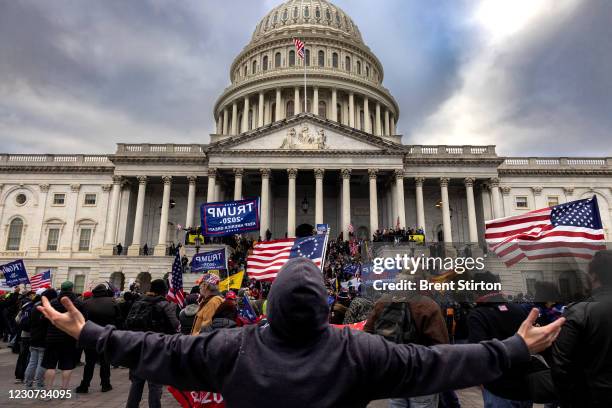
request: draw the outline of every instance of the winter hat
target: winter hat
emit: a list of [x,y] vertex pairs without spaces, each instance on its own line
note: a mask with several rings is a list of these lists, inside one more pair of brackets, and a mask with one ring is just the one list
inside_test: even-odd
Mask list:
[[225,299],[228,300],[236,300],[237,298],[237,297],[235,293],[236,292],[230,291],[226,294]]
[[49,300],[53,300],[53,299],[57,298],[57,291],[53,288],[48,288],[43,292],[42,296],[46,297]]
[[162,279],[156,279],[151,282],[151,284],[150,291],[158,295],[166,295],[168,291],[168,288],[165,281]]
[[209,285],[214,285],[214,286],[218,285],[218,284],[220,280],[218,276],[214,274],[208,273],[207,273],[202,276],[202,283],[205,283]]
[[92,297],[93,296],[93,292],[91,291],[84,291],[82,295],[84,299],[87,299]]
[[73,283],[70,281],[66,281],[62,283],[60,288],[62,292],[71,292],[73,289]]

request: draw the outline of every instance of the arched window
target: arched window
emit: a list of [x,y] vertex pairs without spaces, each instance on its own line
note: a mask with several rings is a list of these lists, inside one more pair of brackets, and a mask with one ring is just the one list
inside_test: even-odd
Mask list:
[[289,66],[291,66],[291,67],[295,66],[295,51],[293,50],[292,49],[289,53]]
[[275,55],[275,68],[277,68],[281,66],[281,53],[279,52],[278,51]]
[[272,123],[276,121],[276,103],[272,103],[270,109],[271,121]]
[[256,73],[257,63],[258,62],[254,61],[252,63],[252,74],[255,74]]
[[268,67],[268,56],[264,56],[263,58],[262,65],[262,69],[263,71],[267,71]]
[[360,75],[361,75],[361,62],[359,61],[358,60],[356,65],[357,67],[357,74]]
[[286,117],[289,117],[294,116],[295,111],[294,106],[294,102],[293,100],[289,100],[286,105]]
[[298,16],[298,7],[295,7],[293,11],[293,18],[297,18]]
[[325,52],[322,50],[321,49],[318,53],[318,64],[320,67],[324,67],[325,65]]
[[335,51],[332,55],[332,64],[333,68],[338,68],[338,55]]
[[273,23],[275,23],[276,24],[278,20],[278,12],[275,12],[273,18]]
[[284,22],[285,21],[286,21],[288,17],[288,11],[286,8],[283,12],[282,18]]
[[366,64],[366,77],[369,77],[370,73],[369,65],[368,67]]
[[304,17],[307,18],[309,17],[309,8],[307,5],[304,9]]
[[341,104],[337,104],[336,111],[337,115],[336,120],[339,124],[340,123],[342,122],[342,108]]
[[346,71],[351,72],[351,59],[348,55],[345,59],[345,67]]
[[6,245],[6,250],[14,251],[18,251],[20,249],[20,245],[23,231],[24,224],[22,218],[16,218],[11,221],[9,226],[8,237]]
[[307,49],[305,51],[305,64],[306,66],[310,66],[310,51],[311,50]]
[[319,101],[318,111],[318,115],[323,118],[326,119],[327,119],[327,107],[326,102],[322,101]]
[[247,65],[245,64],[243,68],[243,76],[246,77],[247,75]]
[[321,16],[320,8],[318,6],[315,11],[315,16],[318,20]]
[[326,9],[326,18],[327,20],[331,20],[331,14],[329,9]]

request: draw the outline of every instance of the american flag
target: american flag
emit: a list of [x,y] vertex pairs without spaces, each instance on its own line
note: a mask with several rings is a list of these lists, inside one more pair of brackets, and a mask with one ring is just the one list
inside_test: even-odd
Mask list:
[[323,264],[327,242],[327,234],[322,234],[299,238],[293,238],[255,243],[252,254],[247,257],[247,272],[250,278],[271,281],[275,279],[278,272],[283,265],[291,258],[304,257],[310,259],[319,267]]
[[348,227],[347,227],[349,234],[353,234],[354,232],[354,228],[352,223],[349,223]]
[[297,54],[300,58],[304,59],[304,51],[305,43],[299,39],[298,38],[294,38],[293,40],[296,48]]
[[532,260],[561,257],[573,257],[587,259],[591,259],[594,253],[605,248],[604,241],[604,234],[596,197],[574,201],[529,212],[521,215],[497,219],[486,222],[485,237],[488,246],[507,266],[511,266],[525,258]]
[[51,274],[50,270],[48,270],[33,276],[30,278],[31,290],[35,291],[41,288],[47,288],[51,286]]
[[182,308],[184,304],[183,281],[183,267],[181,261],[180,251],[178,249],[176,252],[175,259],[172,266],[172,272],[169,281],[169,289],[166,297],[168,301],[174,302]]

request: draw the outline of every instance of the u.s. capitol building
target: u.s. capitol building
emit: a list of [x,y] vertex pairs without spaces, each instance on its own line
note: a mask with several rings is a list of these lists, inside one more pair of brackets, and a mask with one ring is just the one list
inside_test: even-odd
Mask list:
[[[269,229],[275,238],[291,236],[297,224],[328,223],[334,236],[353,225],[357,236],[368,237],[376,230],[391,226],[424,227],[427,242],[474,243],[484,248],[484,221],[591,196],[597,195],[606,235],[610,233],[612,198],[612,157],[506,157],[491,145],[403,145],[395,127],[401,111],[391,92],[383,86],[383,65],[365,43],[357,26],[345,12],[325,0],[291,0],[273,9],[257,24],[251,40],[230,65],[230,84],[217,99],[213,113],[216,129],[208,144],[141,144],[119,143],[115,152],[107,155],[71,154],[0,154],[0,255],[6,262],[23,257],[30,275],[51,268],[55,284],[66,279],[75,280],[78,291],[106,278],[120,285],[137,278],[143,281],[166,274],[173,259],[165,254],[169,244],[183,239],[176,226],[191,226],[199,224],[198,206],[203,202],[261,196],[261,236]],[[538,270],[526,270],[505,279],[520,290],[538,276]],[[295,53],[294,37],[305,41],[305,64]],[[126,249],[127,256],[112,255],[118,242]],[[145,243],[153,255],[143,256]],[[304,90],[304,70],[307,75],[307,86]]]

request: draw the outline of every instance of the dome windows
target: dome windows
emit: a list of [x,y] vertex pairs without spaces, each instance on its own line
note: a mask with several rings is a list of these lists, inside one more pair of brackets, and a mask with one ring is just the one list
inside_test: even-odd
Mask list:
[[286,105],[286,117],[291,117],[295,115],[295,111],[294,102],[293,100],[289,100]]
[[252,74],[255,74],[257,70],[256,67],[257,69],[257,61],[253,61],[252,64],[252,71],[251,69]]
[[275,12],[273,16],[273,23],[275,26],[278,21],[278,12]]
[[295,51],[293,50],[292,49],[289,53],[289,65],[290,67],[294,67],[295,65]]
[[326,20],[328,20],[328,22],[331,21],[331,13],[329,9],[326,9]]
[[346,56],[345,61],[345,68],[347,72],[351,72],[351,58],[348,56]]
[[286,8],[283,12],[282,16],[282,20],[285,21],[288,19],[288,11]]
[[274,63],[275,68],[277,68],[281,67],[281,53],[279,52],[278,51],[275,55]]
[[305,18],[309,18],[310,17],[310,13],[309,8],[307,5],[304,9],[304,16]]
[[360,75],[362,74],[361,63],[360,61],[357,61],[356,65],[357,69],[357,74]]
[[318,20],[319,19],[321,18],[321,12],[319,7],[318,6],[315,10],[315,16]]
[[18,193],[15,198],[16,204],[20,206],[24,205],[27,201],[27,197],[26,194],[22,193]]
[[332,55],[332,67],[334,68],[338,68],[339,61],[338,60],[338,53],[334,52]]
[[322,50],[321,49],[318,53],[318,64],[320,67],[324,67],[325,65],[325,52]]
[[326,119],[327,119],[327,106],[325,101],[319,101],[318,108],[318,115],[323,118]]
[[310,51],[311,50],[307,49],[305,51],[305,64],[306,66],[310,66]]
[[299,10],[298,7],[295,7],[293,10],[293,18],[296,19],[297,19],[299,14]]
[[263,58],[262,65],[262,69],[263,71],[267,71],[268,67],[268,56],[264,56]]

